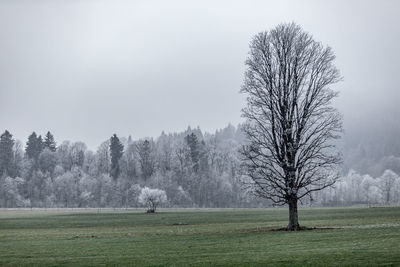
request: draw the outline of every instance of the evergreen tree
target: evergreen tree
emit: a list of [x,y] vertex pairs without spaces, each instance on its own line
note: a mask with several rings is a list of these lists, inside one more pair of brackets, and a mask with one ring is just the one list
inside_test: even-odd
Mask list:
[[41,135],[39,135],[37,139],[37,147],[39,152],[40,150],[39,155],[43,150],[44,146],[43,139]]
[[200,151],[199,144],[197,136],[193,133],[190,133],[192,134],[186,136],[185,139],[186,142],[190,150],[190,157],[193,165],[193,169],[196,173],[198,171],[199,167]]
[[115,179],[117,179],[120,173],[119,161],[121,158],[123,154],[123,149],[124,149],[123,145],[120,141],[116,134],[114,134],[110,139],[110,144],[111,164],[111,168],[110,175]]
[[0,176],[4,175],[3,174],[12,176],[13,158],[13,151],[14,141],[11,134],[6,130],[0,137]]
[[28,140],[26,146],[26,155],[29,159],[33,159],[36,163],[39,157],[39,156],[43,149],[42,138],[41,136],[37,136],[35,132],[33,132],[28,138]]
[[56,143],[54,139],[54,136],[49,132],[51,131],[48,131],[45,137],[44,143],[43,144],[44,148],[48,148],[50,151],[55,152],[56,150]]

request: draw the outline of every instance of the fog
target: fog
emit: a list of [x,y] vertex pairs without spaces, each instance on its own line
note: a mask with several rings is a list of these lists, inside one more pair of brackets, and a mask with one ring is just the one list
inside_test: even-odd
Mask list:
[[[0,153],[0,207],[138,207],[146,201],[139,196],[157,194],[166,207],[265,207],[277,202],[271,197],[261,201],[242,188],[254,168],[253,155],[278,146],[271,142],[262,144],[263,150],[253,150],[255,144],[259,146],[259,133],[251,138],[251,131],[243,125],[242,110],[250,102],[239,91],[244,83],[247,57],[251,40],[258,32],[273,29],[281,23],[294,22],[324,45],[330,46],[336,56],[334,63],[340,71],[341,81],[332,85],[339,95],[333,102],[344,118],[344,135],[338,145],[340,152],[337,157],[327,157],[326,164],[335,163],[334,180],[321,185],[300,183],[304,190],[324,189],[317,193],[301,193],[299,197],[308,196],[301,205],[335,206],[342,205],[398,205],[400,201],[400,140],[398,71],[400,35],[399,1],[278,1],[199,1],[195,2],[179,1],[0,1],[0,125],[2,129]],[[319,141],[300,144],[286,138],[291,129],[281,131],[282,144],[288,147],[273,178],[293,179],[289,175],[299,163],[301,150],[305,145],[311,145],[309,152],[318,154]],[[327,109],[317,116],[328,121],[319,140],[334,139],[333,133],[340,128],[341,116]],[[250,169],[245,170],[243,152],[249,143]],[[263,133],[269,123],[266,113],[260,124]],[[297,201],[298,195],[281,196],[284,205],[288,199]],[[281,129],[291,125],[282,114]],[[302,175],[309,180],[318,176],[314,173]],[[276,157],[265,156],[273,161],[269,166],[276,166]],[[272,177],[270,168],[261,178]],[[319,166],[323,166],[320,155],[315,155]],[[307,124],[303,112],[300,125]],[[258,168],[268,167],[264,160]],[[297,147],[297,159],[292,147]],[[327,188],[335,182],[336,188]],[[301,191],[286,190],[282,193]],[[283,110],[295,110],[286,106]]]
[[[332,47],[337,57],[336,63],[344,79],[334,87],[341,92],[336,104],[344,116],[346,135],[358,129],[376,129],[383,126],[398,129],[397,104],[400,97],[397,83],[400,58],[398,50],[400,40],[399,17],[400,3],[396,1],[285,1],[201,1],[194,2],[178,1],[0,1],[0,125],[24,142],[32,130],[43,134],[49,130],[60,140],[84,141],[93,151],[114,133],[123,136],[131,135],[135,138],[160,135],[161,131],[171,132],[184,130],[189,125],[211,132],[226,126],[229,122],[235,125],[242,122],[240,110],[245,104],[244,96],[239,94],[243,79],[244,65],[250,40],[258,32],[270,29],[283,22],[296,22],[313,35],[316,40]],[[389,134],[384,127],[382,135]]]

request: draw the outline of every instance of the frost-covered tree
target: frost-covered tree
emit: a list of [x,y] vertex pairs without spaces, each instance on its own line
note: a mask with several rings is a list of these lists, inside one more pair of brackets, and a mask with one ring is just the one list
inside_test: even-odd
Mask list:
[[342,128],[342,121],[341,116],[333,106],[331,102],[338,94],[329,87],[340,80],[339,70],[333,65],[334,55],[330,47],[325,47],[320,43],[315,41],[311,35],[303,31],[298,25],[292,23],[279,25],[270,31],[261,32],[254,37],[250,45],[249,57],[246,62],[247,68],[245,79],[241,92],[247,95],[247,107],[243,109],[243,115],[247,120],[245,130],[248,140],[248,144],[244,146],[242,152],[245,162],[244,166],[249,177],[249,185],[253,187],[254,193],[279,205],[287,204],[289,208],[289,219],[288,230],[299,230],[297,205],[299,200],[315,191],[328,187],[334,184],[338,177],[337,166],[341,161],[340,155],[334,152],[334,140],[338,138]]
[[377,197],[376,197],[378,190],[378,189],[376,186],[376,181],[369,175],[364,175],[363,178],[361,185],[362,189],[362,195],[364,196],[364,200],[366,201],[368,206],[371,206],[372,203],[377,202]]
[[18,187],[20,187],[23,183],[23,179],[19,177],[13,178],[3,175],[4,176],[0,176],[0,207],[19,207],[24,206],[28,203],[22,197],[19,192]]
[[158,139],[157,142],[157,161],[158,165],[162,172],[166,172],[172,170],[173,160],[172,135],[166,135],[163,131],[161,135]]
[[379,186],[382,192],[382,197],[384,201],[385,204],[390,204],[394,196],[394,191],[396,182],[399,178],[399,176],[391,170],[385,170],[381,177],[377,178],[379,179]]
[[110,143],[109,139],[100,145],[96,153],[96,160],[98,172],[101,174],[109,174],[110,172],[111,158],[109,149]]
[[81,142],[75,142],[71,144],[70,151],[70,155],[72,162],[72,166],[75,166],[82,167],[85,159],[85,153],[87,148],[85,143]]
[[128,143],[126,149],[123,154],[122,158],[120,162],[121,172],[123,176],[127,179],[132,180],[137,176],[137,172],[136,159],[137,161],[136,154],[136,148],[134,144],[130,143]]
[[57,160],[56,153],[51,151],[50,149],[46,147],[40,154],[39,157],[38,161],[40,170],[44,173],[48,172],[51,176],[52,176],[54,169],[57,163]]
[[154,172],[155,168],[154,146],[154,144],[152,140],[151,143],[148,139],[143,141],[139,141],[137,145],[138,159],[140,166],[142,176],[145,181],[149,179]]
[[166,194],[164,190],[157,189],[153,189],[146,187],[142,188],[142,189],[138,198],[139,203],[146,206],[147,208],[147,213],[153,213],[155,212],[157,207],[161,204],[166,203],[167,199],[167,198]]
[[63,174],[55,178],[53,185],[53,188],[56,199],[58,206],[65,207],[73,207],[75,206],[76,194],[76,177],[74,177],[73,173],[69,171],[68,171]]
[[60,145],[59,145],[56,152],[58,160],[58,162],[60,165],[65,171],[70,170],[71,170],[73,164],[72,161],[71,153],[70,152],[71,148],[71,144],[69,141],[65,141]]
[[10,176],[13,177],[21,177],[23,171],[24,159],[24,154],[22,142],[18,140],[15,140],[13,148],[13,169],[11,174],[10,172]]

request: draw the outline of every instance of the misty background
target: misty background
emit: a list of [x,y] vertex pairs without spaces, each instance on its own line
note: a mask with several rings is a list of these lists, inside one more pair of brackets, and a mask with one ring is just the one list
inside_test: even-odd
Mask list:
[[398,83],[398,72],[400,32],[398,11],[400,7],[399,1],[293,1],[211,1],[90,1],[0,1],[0,124],[20,139],[25,139],[34,130],[41,132],[51,131],[61,140],[83,141],[93,150],[114,132],[121,136],[131,135],[135,138],[156,137],[163,131],[170,132],[185,130],[189,125],[211,132],[230,123],[236,125],[241,122],[240,111],[245,103],[244,97],[238,93],[243,80],[244,66],[250,40],[254,34],[269,29],[282,22],[297,22],[317,40],[332,47],[337,57],[336,63],[345,80],[334,87],[341,92],[336,104],[344,116],[346,134],[351,135],[355,132],[376,131],[383,136],[398,128],[397,103],[400,98]]
[[[316,197],[320,204],[333,205],[340,203],[400,203],[400,197],[393,198],[394,192],[400,192],[400,137],[398,71],[400,35],[399,1],[282,1],[201,1],[195,2],[173,1],[0,1],[0,131],[8,130],[18,142],[14,146],[16,170],[14,177],[4,179],[2,190],[11,196],[0,206],[98,206],[136,205],[135,199],[129,200],[142,186],[165,189],[169,198],[181,195],[181,199],[172,199],[169,205],[210,206],[255,206],[261,203],[248,197],[239,189],[240,163],[237,151],[244,141],[240,128],[241,110],[245,105],[245,98],[240,92],[250,40],[258,32],[270,29],[283,22],[296,22],[316,40],[332,47],[337,57],[335,62],[344,79],[333,88],[341,93],[334,104],[343,115],[345,132],[339,145],[344,155],[343,180],[334,191],[324,191]],[[43,137],[49,131],[54,135],[58,151],[39,151],[34,161],[23,160],[28,138],[34,131]],[[115,132],[124,146],[122,173],[117,185],[109,175],[109,139]],[[146,139],[152,168],[150,176],[144,175],[140,151]],[[368,199],[352,196],[358,189],[367,190]],[[44,163],[53,162],[55,166],[41,166],[40,154]],[[161,164],[168,153],[169,168]],[[197,137],[188,141],[191,133]]]

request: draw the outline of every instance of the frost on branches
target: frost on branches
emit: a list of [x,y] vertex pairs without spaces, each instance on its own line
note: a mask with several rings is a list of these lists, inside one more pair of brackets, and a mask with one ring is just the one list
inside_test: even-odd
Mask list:
[[146,206],[147,208],[147,213],[154,213],[159,205],[167,202],[167,198],[166,193],[164,190],[156,189],[152,189],[147,187],[143,187],[145,188],[142,188],[141,192],[138,198],[139,203]]

